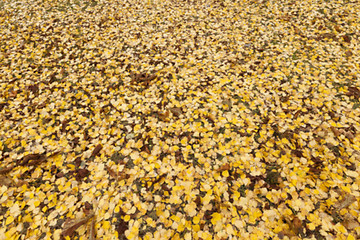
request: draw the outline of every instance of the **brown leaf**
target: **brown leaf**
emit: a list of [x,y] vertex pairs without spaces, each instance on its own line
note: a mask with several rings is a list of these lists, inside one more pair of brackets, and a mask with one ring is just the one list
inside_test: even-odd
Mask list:
[[91,222],[90,227],[89,236],[89,240],[96,240],[96,236],[95,225],[96,220],[95,222],[95,217],[94,217]]
[[345,52],[346,57],[350,57],[354,54],[349,50]]
[[351,37],[348,35],[344,35],[343,38],[344,42],[350,43],[351,41]]
[[9,187],[13,185],[14,185],[14,181],[10,178],[9,177],[0,175],[0,185],[3,185]]
[[123,172],[120,172],[118,176],[118,180],[120,181],[126,179],[130,178],[129,177],[129,175]]
[[353,139],[356,137],[350,132],[346,132],[345,135],[348,139]]
[[142,145],[144,146],[140,149],[143,151],[147,153],[147,154],[151,154],[151,151],[149,149],[148,144],[146,145]]
[[84,204],[83,212],[86,214],[84,215],[86,215],[90,214],[93,209],[93,207],[87,200]]
[[46,160],[46,156],[45,153],[41,153],[43,154],[31,154],[24,156],[20,161],[19,159],[17,164],[20,166],[35,166],[40,164]]
[[356,98],[360,98],[360,89],[356,87],[348,87],[348,92],[345,94],[350,97],[351,96],[355,97]]
[[174,116],[179,117],[182,113],[182,112],[181,108],[176,107],[168,109],[171,111]]
[[9,105],[7,104],[9,103],[3,102],[1,103],[0,104],[0,113],[4,107]]
[[340,200],[334,204],[334,208],[338,211],[349,206],[354,202],[356,201],[356,197],[350,194],[346,194],[343,198],[344,199]]
[[79,169],[75,170],[76,173],[75,178],[77,181],[81,181],[83,178],[87,177],[90,173],[90,171],[86,169]]
[[119,221],[116,227],[116,232],[117,230],[119,239],[123,239],[125,236],[125,231],[128,230],[129,227],[127,222],[125,221],[120,217],[119,216]]
[[332,131],[336,137],[340,136],[341,134],[339,130],[332,126],[330,127]]
[[0,175],[4,175],[10,172],[11,170],[12,172],[12,169],[16,166],[13,164],[9,165],[11,166],[5,167],[0,169]]
[[85,224],[93,217],[94,217],[94,213],[93,212],[83,218],[69,221],[70,222],[65,223],[64,228],[61,234],[63,237],[68,236],[72,236],[76,230],[77,229],[81,226]]
[[27,181],[23,180],[18,180],[16,184],[15,183],[16,187],[20,187],[24,185],[27,185],[28,187],[29,183]]
[[166,113],[158,113],[159,118],[163,121],[166,122],[167,122],[170,120],[168,119],[169,115],[169,111],[164,112]]
[[152,74],[142,73],[136,74],[132,73],[131,76],[132,80],[131,83],[137,85],[141,85],[146,88],[150,86],[151,81],[152,81],[157,78],[157,76],[156,74]]
[[[297,235],[300,233],[304,232],[303,231],[302,221],[297,217],[295,216],[292,220],[288,219],[290,218],[284,217],[284,219],[288,224],[290,228],[291,231]],[[285,236],[286,235],[288,234],[284,232]]]
[[65,119],[66,120],[62,121],[61,130],[62,133],[66,132],[66,128],[68,125],[69,120]]
[[230,164],[228,163],[224,164],[216,171],[220,172],[228,170],[230,170]]
[[340,33],[343,31],[341,30],[340,26],[337,25],[334,27],[337,32]]
[[109,167],[107,165],[106,168],[110,176],[116,179],[118,178],[118,174],[113,170]]
[[344,217],[344,221],[342,223],[343,226],[349,230],[354,230],[356,228],[360,227],[360,225],[358,221],[357,221],[355,217],[348,213],[346,213]]
[[102,148],[103,148],[101,144],[98,144],[93,151],[91,155],[91,157],[94,157],[98,155]]

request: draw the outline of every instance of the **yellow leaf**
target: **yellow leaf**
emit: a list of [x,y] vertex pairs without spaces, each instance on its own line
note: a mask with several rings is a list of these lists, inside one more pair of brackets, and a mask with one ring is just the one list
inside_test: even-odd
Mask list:
[[211,223],[214,225],[219,221],[222,219],[222,215],[218,213],[213,213],[212,216]]
[[307,224],[308,228],[312,231],[315,230],[316,227],[314,223],[309,223]]
[[353,235],[349,234],[347,238],[347,240],[355,240],[356,239]]
[[6,224],[7,225],[11,224],[14,220],[13,216],[8,216],[6,219],[5,225]]
[[200,217],[196,216],[193,218],[193,223],[196,224],[198,224],[200,221]]
[[222,172],[223,177],[229,177],[229,172],[226,170]]

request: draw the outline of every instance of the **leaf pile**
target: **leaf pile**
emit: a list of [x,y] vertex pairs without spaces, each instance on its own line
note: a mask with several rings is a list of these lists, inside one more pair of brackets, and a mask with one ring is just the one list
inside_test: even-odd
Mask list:
[[360,5],[357,1],[236,0],[232,1],[213,0],[195,1],[151,0],[147,1],[83,0],[3,0],[0,6],[0,239],[298,239],[355,239],[360,237],[359,211],[360,115],[360,25],[358,16]]

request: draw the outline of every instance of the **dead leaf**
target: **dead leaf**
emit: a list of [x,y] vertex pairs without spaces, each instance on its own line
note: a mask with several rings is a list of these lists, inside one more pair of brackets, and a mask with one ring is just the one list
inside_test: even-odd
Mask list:
[[[287,222],[289,226],[291,231],[296,235],[300,234],[298,233],[303,233],[303,229],[302,222],[299,218],[295,216],[291,221],[289,218],[285,217],[284,218],[286,222]],[[288,236],[289,233],[285,232],[283,233]]]
[[12,169],[16,166],[13,164],[9,165],[11,166],[5,167],[0,169],[0,175],[4,175],[10,172],[11,170],[12,172]]
[[90,173],[90,171],[86,169],[79,169],[75,170],[76,173],[75,178],[77,181],[81,181],[83,178],[87,177]]
[[158,111],[158,115],[161,120],[165,122],[168,122],[169,121],[168,116],[169,118],[169,111],[165,111],[165,113],[159,113]]
[[6,176],[1,176],[0,174],[0,185],[3,185],[9,187],[13,185],[14,185],[14,181],[8,177]]
[[117,230],[119,239],[123,239],[125,236],[125,231],[128,230],[129,227],[127,222],[125,221],[120,217],[119,216],[119,221],[116,227],[116,232]]
[[182,112],[181,108],[176,107],[168,109],[171,111],[174,116],[179,117],[182,113]]
[[339,130],[332,126],[330,127],[332,131],[336,137],[340,136],[341,134]]
[[340,26],[337,25],[334,27],[337,32],[340,33],[343,31],[341,30]]
[[98,144],[93,151],[91,155],[91,157],[94,157],[98,155],[102,148],[103,148],[101,144]]
[[346,57],[350,57],[354,54],[349,50],[345,52]]
[[148,145],[142,145],[144,146],[140,149],[143,151],[147,153],[147,154],[151,154],[151,150],[150,152]]
[[150,85],[151,81],[152,81],[157,78],[157,75],[155,74],[142,73],[136,74],[132,73],[131,76],[132,79],[131,84],[136,85],[140,85],[146,88],[148,88]]
[[360,98],[360,89],[356,87],[348,87],[348,92],[345,94],[350,97],[352,96],[356,98]]
[[110,176],[116,179],[118,178],[118,174],[113,170],[109,167],[107,165],[106,168]]
[[359,223],[354,216],[353,217],[350,213],[346,213],[344,217],[344,221],[342,223],[343,226],[349,230],[354,230],[356,228],[360,227],[360,224]]
[[224,164],[216,171],[220,172],[228,170],[230,170],[230,164],[228,163]]
[[344,199],[340,200],[334,204],[334,208],[338,211],[349,206],[354,202],[356,201],[356,197],[350,194],[346,194],[343,198]]
[[351,37],[348,35],[344,35],[343,38],[344,42],[350,43],[351,41]]
[[63,238],[64,237],[67,236],[72,236],[76,230],[77,229],[81,226],[85,224],[93,217],[94,217],[94,213],[93,212],[83,218],[74,220],[70,220],[69,222],[65,223],[64,228],[61,234]]
[[90,227],[89,236],[89,240],[96,240],[96,236],[95,225],[96,220],[95,222],[95,217],[94,217],[91,222]]
[[345,134],[345,138],[346,137],[349,139],[353,139],[356,137],[350,132],[346,132]]
[[46,160],[46,154],[44,153],[40,154],[30,154],[25,156],[20,160],[18,160],[18,165],[21,166],[35,166],[40,164]]

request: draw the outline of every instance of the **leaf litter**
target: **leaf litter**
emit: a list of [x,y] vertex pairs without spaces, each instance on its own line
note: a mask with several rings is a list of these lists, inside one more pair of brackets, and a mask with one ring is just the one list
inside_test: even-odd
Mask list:
[[23,0],[16,3],[5,1],[0,8],[1,47],[0,60],[0,220],[2,224],[0,239],[114,239],[273,239],[278,238],[359,239],[359,159],[360,105],[358,23],[359,3],[346,1],[306,1],[299,4],[292,1],[128,1],[43,1]]

